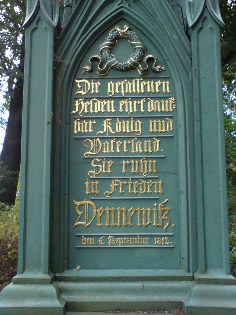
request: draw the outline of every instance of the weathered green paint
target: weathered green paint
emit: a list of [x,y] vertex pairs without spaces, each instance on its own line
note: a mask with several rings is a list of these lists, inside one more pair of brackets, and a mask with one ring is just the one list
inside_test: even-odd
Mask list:
[[[40,277],[39,280],[36,284],[30,284],[32,283],[31,279],[23,281],[23,284],[11,284],[5,288],[1,296],[0,314],[3,315],[19,314],[20,315],[38,315],[42,314],[47,315],[65,315],[64,306],[63,308],[64,303],[63,299],[60,297],[57,285],[43,284],[40,283]],[[34,278],[33,282],[36,282]]]
[[26,57],[24,95],[24,109],[23,118],[24,122],[23,135],[23,147],[22,151],[23,157],[22,169],[21,196],[21,212],[20,251],[18,277],[22,277],[31,278],[34,273],[44,275],[46,283],[50,282],[49,269],[49,229],[50,207],[50,195],[51,141],[52,75],[53,67],[52,63],[53,53],[53,26],[49,24],[44,15],[36,8],[32,14],[34,17],[32,21],[28,20],[29,25],[26,30]]
[[[190,47],[186,37],[182,29],[176,20],[173,12],[169,10],[168,4],[164,4],[158,8],[161,12],[160,15],[161,19],[157,27],[160,38],[154,40],[156,29],[151,25],[146,23],[145,19],[141,14],[143,7],[141,2],[137,7],[141,17],[137,20],[136,16],[130,16],[129,23],[135,28],[136,32],[139,30],[139,34],[143,34],[144,30],[148,34],[148,38],[142,35],[142,39],[148,47],[148,50],[151,54],[155,52],[156,56],[159,58],[158,63],[166,65],[169,71],[166,75],[170,72],[171,78],[174,82],[174,87],[177,99],[180,104],[185,104],[185,99],[190,100],[191,88],[189,84],[189,74],[191,70],[190,58],[188,56],[190,52]],[[106,36],[107,32],[101,30],[108,25],[116,25],[120,19],[121,9],[129,11],[129,6],[125,5],[121,6],[116,6],[110,5],[116,15],[116,18],[110,14],[106,14],[102,25],[99,18],[96,22],[94,30],[86,30],[91,23],[90,17],[87,15],[87,24],[80,25],[80,20],[76,21],[76,25],[73,25],[73,30],[71,33],[71,41],[66,43],[70,49],[64,50],[64,44],[58,47],[58,54],[62,60],[70,60],[68,67],[65,67],[66,62],[58,66],[58,75],[55,76],[66,80],[64,84],[71,87],[67,90],[71,91],[75,74],[74,71],[79,63],[81,56],[86,50],[87,45],[91,46],[90,41],[95,41],[95,34],[104,33],[103,37],[94,43],[91,50],[87,55],[89,57],[97,53],[99,46]],[[188,262],[188,249],[187,240],[190,238],[186,236],[181,236],[181,253],[176,254],[179,258],[179,262],[174,263],[175,258],[169,258],[173,263],[170,269],[180,269],[188,273],[189,269]],[[57,94],[58,100],[63,100],[65,108],[58,108],[58,121],[69,121],[69,115],[71,111],[68,107],[68,104],[72,104],[72,92],[69,92],[67,96],[64,92],[63,95]],[[178,35],[181,39],[181,43],[176,40],[176,47],[173,47],[171,40],[168,36],[167,30],[162,32],[160,31],[165,20],[173,20],[174,25],[172,26],[172,31],[178,30]],[[188,145],[185,140],[187,137],[184,129],[179,128],[178,133],[178,140],[180,144],[177,155],[179,160],[185,160],[184,153]],[[183,188],[186,196],[180,197],[182,229],[187,234],[186,228],[187,228],[186,216],[187,208],[187,188]],[[66,175],[68,171],[65,167],[60,173],[54,172],[57,177],[56,181],[64,179],[65,184],[68,182]],[[180,175],[180,187],[187,187],[186,170],[179,171]],[[58,124],[58,133],[66,134],[65,140],[69,138],[69,132],[73,126],[68,127],[65,123],[61,123],[66,127],[64,130]],[[178,114],[178,119],[180,126],[184,125],[185,108],[181,107]],[[66,245],[68,241],[64,239],[59,241],[59,245],[65,252],[65,257],[68,257],[67,252]],[[75,194],[71,198],[68,205],[66,200],[64,207],[72,209],[68,212],[70,213],[73,211],[71,205],[71,200],[76,199]],[[75,31],[78,29],[84,34],[87,42],[85,47],[81,41],[81,34]],[[125,77],[133,77],[137,75],[134,71],[133,73],[124,73]],[[83,66],[87,63],[89,58],[81,62],[80,74]],[[58,203],[59,199],[56,195],[56,204],[54,208],[57,209],[60,207]],[[121,256],[115,259],[118,265],[122,263]],[[72,165],[66,159],[61,165]],[[180,76],[186,84],[183,90]],[[56,150],[60,151],[63,144],[60,143]],[[190,117],[191,108],[185,110]],[[69,268],[75,268],[75,260],[72,265],[69,265]],[[186,163],[180,164],[180,168],[185,168]],[[112,269],[112,262],[105,264]],[[61,267],[55,265],[56,270],[60,271]],[[152,268],[149,261],[146,268]],[[189,134],[193,131],[190,123]],[[72,151],[71,157],[76,156],[76,153]],[[175,64],[181,64],[177,70]],[[113,72],[112,75],[116,75],[121,78],[121,76]],[[55,260],[58,265],[59,261],[57,257]],[[74,183],[75,189],[79,183]],[[78,12],[83,8],[77,7]],[[68,234],[65,231],[60,235]],[[72,143],[69,147],[73,150]],[[64,143],[69,149],[68,143]],[[156,11],[157,7],[152,4]],[[64,216],[63,221],[68,219]],[[72,228],[72,221],[70,221],[70,225]],[[89,5],[82,4],[82,7]],[[60,139],[61,135],[56,135]],[[57,152],[55,156],[60,156]],[[138,268],[137,264],[133,268]],[[190,153],[193,150],[188,149]],[[163,255],[163,264],[165,259]],[[84,178],[85,174],[80,177]],[[71,231],[68,235],[72,235]],[[77,178],[80,176],[77,173]],[[154,17],[149,16],[150,19]],[[177,199],[179,193],[177,192]],[[68,28],[70,21],[67,25]],[[62,193],[59,194],[63,197]],[[64,202],[62,199],[61,204]],[[63,241],[65,244],[63,247]],[[183,258],[180,258],[181,254]]]
[[[180,257],[187,257],[183,249],[185,244],[181,243],[181,239],[178,226],[182,226],[181,221],[186,215],[177,211],[179,207],[179,191],[175,188],[182,179],[177,176],[181,172],[178,167],[178,152],[182,150],[178,148],[179,139],[182,135],[176,130],[170,133],[174,135],[174,137],[165,141],[162,147],[164,148],[166,156],[176,156],[175,161],[167,158],[157,162],[160,170],[159,175],[166,184],[165,189],[165,193],[155,199],[149,200],[139,194],[135,197],[144,198],[135,200],[134,195],[128,195],[127,191],[121,195],[116,193],[106,200],[94,200],[93,204],[98,208],[101,207],[125,207],[128,209],[132,207],[154,207],[154,204],[158,204],[169,198],[169,202],[166,206],[170,206],[174,209],[171,218],[176,227],[169,226],[168,233],[175,233],[175,236],[170,237],[173,242],[173,248],[130,248],[109,248],[107,235],[103,240],[106,244],[106,248],[94,248],[90,250],[87,248],[76,248],[77,245],[81,245],[81,237],[76,237],[76,233],[81,233],[85,236],[95,232],[100,235],[116,233],[120,236],[130,233],[139,235],[141,233],[163,233],[164,229],[150,225],[146,227],[141,227],[137,226],[137,218],[132,220],[134,221],[134,227],[106,227],[103,215],[102,227],[96,226],[96,218],[88,228],[80,226],[74,228],[74,224],[77,220],[73,200],[80,201],[97,196],[88,196],[84,193],[85,187],[84,183],[86,180],[88,172],[92,170],[89,159],[85,160],[83,156],[84,152],[83,147],[83,143],[84,139],[74,139],[73,134],[73,120],[78,117],[78,114],[70,115],[74,108],[74,98],[72,96],[70,108],[64,109],[68,114],[69,125],[68,132],[70,139],[65,142],[70,152],[68,162],[69,167],[64,173],[65,181],[69,181],[69,219],[68,217],[69,229],[68,238],[69,250],[68,269],[75,269],[78,264],[84,269],[125,269],[183,269],[187,272],[184,265],[185,261]],[[123,78],[127,78],[132,81],[139,77],[137,69],[127,73],[112,70],[106,77],[102,78],[94,72],[86,74],[81,77],[82,67],[88,61],[84,58],[79,68],[76,72],[76,78],[88,79],[95,78],[93,82],[100,81],[101,83],[99,97],[103,98],[107,97],[107,86],[110,81],[115,82],[119,82]],[[167,70],[156,74],[151,71],[142,80],[150,80],[154,77],[158,80],[169,80],[171,83],[171,93],[166,94],[169,98],[175,96],[175,89],[180,91],[182,89],[174,87],[173,79],[161,55],[161,50],[151,50],[151,45],[149,45],[148,53],[151,54],[155,51],[158,58],[158,64],[164,65]],[[122,176],[120,163],[121,159],[115,158],[111,176]],[[104,198],[104,192],[109,190],[111,180],[107,179],[100,183],[100,193],[97,197]],[[142,134],[148,135],[148,121],[151,117],[143,119]],[[103,118],[97,118],[98,122],[94,128],[93,136],[101,129]],[[122,43],[117,42],[117,58],[121,59]],[[183,124],[176,111],[173,111],[176,126],[179,120],[182,125]],[[146,93],[139,95],[143,98],[153,97],[154,93],[148,94]],[[150,239],[150,245],[158,247],[154,243],[154,238],[147,234]],[[126,154],[121,153],[126,161],[126,156],[133,155],[130,152]],[[101,141],[110,141],[114,136],[104,140],[101,134]],[[73,91],[70,95],[74,95],[76,91],[75,84],[73,84]],[[85,95],[92,98],[97,96],[89,93]],[[123,98],[125,99],[133,95],[129,93]],[[166,96],[164,93],[160,93],[162,98]],[[139,138],[135,134],[130,138]],[[161,149],[156,155],[162,155]],[[113,196],[119,200],[111,200]],[[129,200],[119,199],[129,197]],[[88,51],[87,56],[90,56],[90,51]],[[118,136],[118,140],[124,140]],[[125,55],[122,60],[126,60]],[[101,117],[101,113],[96,116]],[[137,152],[136,156],[141,156]],[[91,206],[90,208],[90,218],[91,216]],[[120,114],[117,110],[116,115]],[[98,156],[103,155],[100,152]],[[105,160],[109,161],[110,157]],[[101,42],[99,38],[97,42]],[[96,50],[96,42],[94,46]],[[81,185],[80,189],[77,188]]]
[[1,296],[0,313],[5,315],[14,314],[25,315],[30,314],[63,315],[64,303],[58,296],[57,288],[52,283],[52,275],[50,269],[50,252],[49,248],[50,240],[50,217],[51,153],[52,109],[53,75],[54,28],[57,22],[53,15],[48,1],[28,1],[25,38],[26,42],[24,96],[22,159],[21,190],[21,205],[19,247],[19,261],[18,274],[11,285],[5,289]]
[[[236,313],[235,280],[229,273],[229,255],[228,250],[223,117],[222,112],[219,28],[222,24],[218,0],[202,0],[184,1],[183,6],[188,26],[188,35],[177,12],[177,18],[170,6],[173,1],[135,0],[107,1],[103,0],[65,1],[64,29],[54,48],[54,35],[58,20],[59,5],[57,0],[53,5],[45,0],[28,1],[26,24],[26,52],[23,151],[21,194],[21,208],[18,275],[13,279],[13,283],[4,290],[0,299],[0,315],[7,315],[42,315],[86,314],[93,313],[98,315],[110,310],[119,310],[125,313],[137,310],[149,310],[183,308],[186,315],[228,315]],[[123,26],[127,24],[133,27],[150,54],[155,55],[166,70],[165,74],[173,84],[172,92],[177,101],[175,140],[167,145],[168,162],[161,164],[162,169],[176,174],[169,177],[176,184],[166,190],[176,210],[176,247],[171,253],[161,249],[132,249],[127,253],[126,249],[87,249],[75,250],[76,240],[73,225],[76,219],[71,199],[83,198],[85,172],[80,168],[78,173],[74,165],[79,162],[74,157],[82,153],[73,140],[71,111],[73,107],[74,81],[75,77],[92,78],[94,73],[82,75],[82,68],[87,65],[90,57],[97,54],[108,33],[117,24]],[[136,72],[118,73],[110,71],[116,79],[139,77]],[[122,43],[113,49],[118,59],[126,58],[121,51]],[[53,55],[56,55],[55,71],[53,75]],[[175,153],[171,164],[170,150]],[[74,268],[82,262],[79,272]],[[105,80],[112,78],[109,73]],[[157,73],[156,78],[163,76]]]
[[[205,13],[197,26],[191,31],[192,43],[192,47],[197,53],[193,55],[193,68],[194,74],[193,79],[195,106],[195,116],[199,119],[199,123],[195,123],[195,130],[196,140],[199,145],[199,150],[196,151],[196,169],[200,171],[197,174],[197,185],[198,189],[197,194],[199,222],[201,219],[203,232],[199,231],[199,250],[201,257],[201,264],[199,264],[199,273],[210,273],[214,270],[221,270],[228,273],[228,245],[227,234],[225,231],[224,223],[227,219],[227,214],[225,200],[225,181],[224,170],[225,168],[224,155],[223,123],[221,89],[220,79],[221,75],[220,68],[220,33],[214,20],[208,13]],[[213,238],[212,233],[217,226],[217,232]],[[216,180],[219,185],[210,185]],[[212,78],[209,83],[209,77]]]

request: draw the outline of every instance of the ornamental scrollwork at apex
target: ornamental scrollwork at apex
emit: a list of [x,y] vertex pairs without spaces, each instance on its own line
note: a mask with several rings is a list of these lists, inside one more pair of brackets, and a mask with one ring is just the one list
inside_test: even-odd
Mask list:
[[[97,61],[99,62],[97,70],[97,73],[102,76],[107,75],[110,70],[113,69],[117,71],[124,72],[130,71],[136,69],[139,73],[142,76],[149,73],[149,69],[148,62],[152,62],[152,72],[161,72],[166,69],[162,66],[157,64],[157,58],[151,55],[147,55],[146,50],[142,43],[133,29],[126,24],[123,29],[119,26],[115,26],[115,28],[111,30],[104,43],[100,45],[99,55],[92,56],[89,61],[90,65],[83,67],[83,75],[87,72],[93,72],[94,69],[93,62]],[[128,60],[124,62],[120,62],[112,52],[112,48],[113,49],[117,43],[120,39],[127,39],[130,44],[134,49],[134,53],[130,56]]]

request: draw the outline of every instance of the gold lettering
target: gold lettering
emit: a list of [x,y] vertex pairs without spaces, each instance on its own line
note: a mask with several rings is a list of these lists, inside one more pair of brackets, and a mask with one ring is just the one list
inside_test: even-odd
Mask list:
[[148,174],[155,174],[158,172],[157,169],[157,161],[155,160],[148,160],[145,158],[138,160],[122,161],[122,173],[126,173],[129,171],[133,174],[141,174],[144,176],[146,176]]
[[85,158],[87,156],[96,155],[101,151],[102,147],[102,143],[100,139],[98,138],[94,139],[88,139],[84,140],[83,144],[85,148],[86,146],[90,150],[84,153]]
[[109,133],[113,134],[122,133],[122,134],[127,133],[133,133],[136,135],[141,135],[142,131],[142,123],[140,120],[136,120],[133,118],[132,118],[128,120],[121,120],[118,118],[114,120],[110,118],[108,118],[104,120],[102,126],[103,126],[103,130],[98,131],[97,134],[104,134],[109,135]]
[[150,120],[149,123],[149,129],[151,133],[157,133],[155,132],[162,133],[173,131],[174,127],[174,123],[173,119],[165,118],[167,119],[159,120]]
[[74,110],[70,113],[73,114],[78,114],[78,116],[84,116],[82,115],[89,113],[89,114],[108,113],[112,113],[116,112],[115,107],[115,101],[113,100],[107,99],[109,100],[101,100],[94,98],[86,101],[83,99],[79,99],[75,101]]
[[97,209],[97,226],[100,227],[102,226],[101,218],[105,210],[101,207],[102,208]]
[[[124,207],[125,208],[119,208],[107,207],[106,209],[102,208],[97,209],[95,204],[93,202],[85,200],[81,202],[74,201],[75,209],[78,218],[75,223],[73,227],[79,226],[83,226],[87,228],[96,218],[95,222],[98,227],[102,227],[102,218],[105,214],[105,221],[107,227],[121,227],[134,226],[134,221],[137,222],[137,226],[141,227],[141,226],[145,227],[151,224],[155,227],[163,228],[166,232],[171,224],[171,220],[168,215],[172,208],[166,206],[168,199],[167,199],[158,205],[154,203],[154,208],[136,208],[132,207],[128,209]],[[136,221],[133,220],[136,216]]]
[[[87,200],[80,202],[73,201],[73,202],[76,207],[76,212],[78,216],[78,218],[75,223],[74,226],[74,227],[79,226],[83,226],[88,227],[93,221],[96,216],[96,207],[94,203],[90,201],[85,201]],[[81,207],[84,206],[84,210],[81,211]],[[82,217],[83,221],[79,221]],[[90,213],[91,211],[91,215],[90,217]],[[91,209],[92,211],[89,210]]]
[[158,112],[156,113],[164,112],[168,113],[169,112],[173,112],[176,107],[176,105],[175,98],[171,97],[167,99],[157,99],[159,100],[153,99],[148,98],[148,105],[147,103],[148,112]]
[[140,228],[142,226],[141,217],[141,209],[139,206],[137,209],[138,217],[137,222],[137,224]]
[[112,179],[112,180],[110,184],[110,190],[106,190],[104,193],[105,197],[109,197],[118,191],[120,195],[126,193],[124,192],[131,194],[142,194],[146,193],[153,194],[151,193],[159,194],[163,194],[163,182],[158,180],[153,181],[151,180],[148,181],[141,179],[134,181],[130,178],[129,180],[116,179]]
[[160,222],[160,227],[163,227],[163,222],[166,221],[166,225],[164,227],[165,232],[167,229],[171,224],[171,220],[167,215],[171,210],[172,209],[168,207],[168,208],[164,206],[168,203],[168,199],[166,199],[166,200],[162,202],[159,206],[160,215],[161,219],[160,217],[161,224]]
[[99,184],[99,182],[97,181],[91,181],[87,180],[85,183],[86,188],[86,192],[87,196],[89,194],[99,194],[99,188],[98,190]]
[[88,120],[75,119],[74,122],[74,134],[81,133],[89,133],[93,132],[93,125],[96,124],[96,121]]
[[[171,210],[171,208],[170,207],[166,207],[164,206],[168,203],[168,199],[166,199],[166,200],[159,204],[157,208],[157,204],[153,205],[155,206],[153,210],[154,210],[154,220],[153,225],[157,227],[158,226],[162,228],[163,226],[165,231],[167,231],[168,228],[171,224],[171,220],[167,215]],[[164,226],[163,222],[167,222],[166,223]]]
[[160,140],[155,138],[152,140],[145,140],[139,141],[138,138],[134,138],[131,140],[125,140],[123,141],[114,139],[107,141],[103,141],[102,139],[98,138],[91,139],[87,138],[89,139],[85,139],[83,143],[84,147],[88,149],[84,154],[85,157],[94,156],[98,154],[99,153],[122,153],[120,152],[129,153],[127,152],[134,153],[142,153],[140,152],[149,153],[156,153],[160,151]]
[[108,236],[107,240],[108,244],[110,247],[115,246],[123,246],[131,244],[132,245],[144,245],[149,243],[150,238],[148,237],[142,237],[138,235],[135,237],[120,237]]
[[107,93],[109,96],[113,96],[116,94],[120,94],[124,96],[128,94],[142,94],[146,92],[147,93],[162,93],[166,94],[167,93],[171,93],[170,88],[170,82],[168,81],[161,81],[163,80],[153,81],[154,80],[149,81],[142,79],[137,78],[130,81],[126,79],[122,81],[114,82],[112,81],[108,82],[107,87]]
[[113,179],[115,180],[112,180],[110,185],[111,189],[110,191],[105,191],[104,195],[107,197],[108,197],[113,194],[116,190],[117,189],[119,180],[117,179]]
[[99,82],[94,82],[94,80],[88,81],[90,80],[81,79],[83,80],[75,80],[75,81],[77,84],[77,88],[78,88],[76,92],[74,93],[77,94],[85,95],[89,93],[93,94],[98,93],[99,93],[99,86],[102,84],[98,81]]
[[155,181],[154,186],[155,184],[155,188],[154,192],[157,194],[163,194],[163,184],[162,180],[158,181]]
[[81,240],[81,244],[84,245],[95,245],[95,238],[93,238],[82,236]]
[[115,219],[115,208],[112,207],[112,208],[107,207],[105,210],[106,212],[106,226],[109,227],[111,226],[114,227],[116,226]]
[[127,225],[127,210],[126,208],[122,208],[118,207],[116,212],[117,214],[117,222],[116,226],[119,227],[123,226],[126,227]]
[[128,214],[129,226],[131,227],[135,225],[132,223],[133,214],[134,215],[136,211],[133,207],[128,210]]
[[147,182],[146,181],[141,179],[140,182],[140,194],[143,194],[147,192]]
[[146,99],[144,98],[141,100],[132,100],[132,98],[129,98],[125,100],[121,100],[119,104],[119,112],[124,112],[128,114],[129,115],[139,112],[144,113],[145,111],[144,107]]
[[151,211],[153,211],[149,208],[145,209],[147,208],[143,208],[141,209],[143,216],[143,226],[145,227],[151,224],[152,224],[151,215]]
[[93,159],[91,163],[91,167],[94,169],[90,171],[89,170],[88,175],[91,177],[96,177],[96,175],[103,174],[110,174],[111,172],[111,167],[114,163],[112,160],[106,161],[105,157],[103,160],[101,159],[95,158],[97,159]]

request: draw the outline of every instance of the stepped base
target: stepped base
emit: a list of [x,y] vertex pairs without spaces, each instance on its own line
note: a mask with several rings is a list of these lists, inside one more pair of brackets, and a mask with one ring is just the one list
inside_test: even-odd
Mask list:
[[[145,281],[143,282],[83,282],[79,283],[63,282],[59,284],[62,298],[67,302],[67,315],[79,315],[92,314],[96,315],[113,314],[128,315],[135,314],[142,314],[141,311],[145,314],[155,314],[155,310],[167,310],[168,314],[173,314],[170,310],[183,309],[184,315],[236,315],[236,285],[222,284],[200,284],[189,281],[177,281],[173,282],[169,281]],[[115,309],[114,313],[107,311]]]
[[[190,281],[150,281],[124,282],[118,281],[110,282],[56,282],[52,285],[32,284],[12,284],[3,290],[0,299],[0,315],[73,315],[94,315],[117,314],[123,315],[146,314],[179,314],[174,310],[183,309],[183,314],[188,315],[236,315],[236,285],[222,284],[202,284]],[[159,311],[157,310],[167,310],[166,313]]]
[[140,314],[140,315],[144,314],[148,314],[165,315],[173,315],[173,313],[150,313],[152,312],[146,313],[148,312],[144,313],[139,313],[135,312],[129,313],[114,313],[94,312],[90,313],[86,312],[68,312],[70,313],[66,313],[66,315],[107,315],[111,314],[115,315],[113,314],[124,315],[131,315]]

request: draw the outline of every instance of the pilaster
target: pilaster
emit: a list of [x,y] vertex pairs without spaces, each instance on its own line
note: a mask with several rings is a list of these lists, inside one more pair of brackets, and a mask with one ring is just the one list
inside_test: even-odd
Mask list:
[[53,81],[54,28],[57,24],[59,1],[52,2],[45,0],[28,0],[25,27],[26,48],[25,52],[24,97],[22,147],[21,186],[21,205],[19,247],[19,263],[17,276],[13,279],[13,283],[4,290],[0,302],[0,314],[17,314],[32,314],[42,314],[42,309],[44,315],[63,314],[64,303],[58,299],[56,286],[51,285],[52,277],[49,267],[50,221],[51,162],[52,103]]
[[[198,246],[198,269],[194,276],[195,282],[192,287],[189,300],[186,304],[186,314],[227,314],[233,314],[235,310],[235,304],[232,299],[227,308],[224,302],[226,297],[224,292],[235,292],[235,280],[230,274],[229,265],[228,234],[226,194],[224,139],[223,105],[221,81],[220,28],[223,24],[220,14],[219,2],[214,0],[197,0],[193,1],[186,1],[186,12],[191,42],[192,54],[193,103],[194,109],[195,143],[196,179]],[[232,294],[227,295],[232,298]]]

